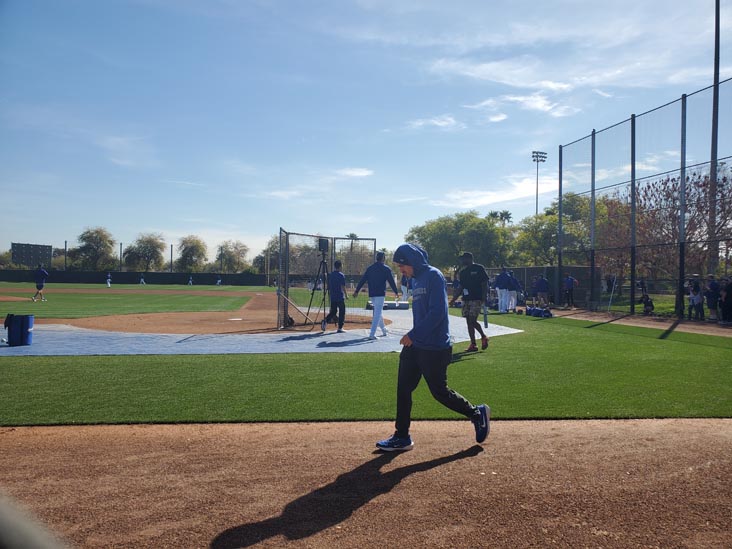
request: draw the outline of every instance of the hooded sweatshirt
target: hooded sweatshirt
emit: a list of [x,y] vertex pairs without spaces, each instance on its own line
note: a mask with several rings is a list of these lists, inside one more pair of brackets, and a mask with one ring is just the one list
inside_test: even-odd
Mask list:
[[413,328],[407,334],[416,348],[428,350],[443,350],[451,346],[450,340],[446,283],[444,277],[440,271],[428,264],[428,256],[426,251],[413,244],[403,244],[395,251],[394,258],[395,263],[408,265],[413,267],[414,273],[412,280],[412,296]]

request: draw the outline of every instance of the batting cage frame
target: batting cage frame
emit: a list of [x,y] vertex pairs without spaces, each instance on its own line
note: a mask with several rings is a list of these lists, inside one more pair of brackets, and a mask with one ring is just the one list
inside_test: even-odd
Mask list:
[[347,291],[352,291],[366,269],[375,261],[376,251],[376,238],[336,237],[293,232],[280,228],[279,239],[279,274],[277,286],[278,307],[277,322],[278,329],[317,325],[325,319],[329,291],[327,279],[335,261],[340,259],[342,266],[342,271],[346,277]]

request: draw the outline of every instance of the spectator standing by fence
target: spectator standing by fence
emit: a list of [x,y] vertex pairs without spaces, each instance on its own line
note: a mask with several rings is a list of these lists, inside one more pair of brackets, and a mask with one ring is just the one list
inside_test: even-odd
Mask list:
[[508,313],[509,289],[510,276],[506,267],[502,267],[501,272],[496,276],[495,285],[498,295],[498,307],[499,313]]
[[577,280],[568,273],[565,273],[565,277],[563,282],[563,286],[566,308],[575,309],[574,296],[574,290],[579,284]]
[[720,325],[727,326],[732,325],[732,278],[724,277],[720,286],[721,287],[720,291],[721,297],[720,301],[721,315]]
[[512,269],[509,273],[508,288],[508,301],[507,310],[515,313],[518,301],[518,294],[521,289],[521,285],[520,281],[516,278]]
[[708,320],[715,323],[718,319],[718,309],[720,298],[720,286],[713,274],[708,274],[705,293],[707,304],[709,311]]
[[543,274],[538,277],[537,283],[537,294],[540,307],[548,307],[549,303],[549,282]]
[[687,284],[689,302],[688,303],[688,307],[687,316],[688,320],[692,320],[692,313],[695,320],[704,320],[703,299],[700,283],[697,275],[694,275],[694,278],[689,280]]

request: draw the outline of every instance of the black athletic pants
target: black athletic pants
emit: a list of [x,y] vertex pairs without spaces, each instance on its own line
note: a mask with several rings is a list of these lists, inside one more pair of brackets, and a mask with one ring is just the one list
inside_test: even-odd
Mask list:
[[472,418],[476,408],[465,398],[447,386],[447,369],[451,361],[452,353],[452,347],[442,350],[425,350],[411,346],[402,348],[400,356],[398,376],[397,394],[396,436],[404,438],[408,436],[411,422],[412,394],[417,387],[422,377],[424,377],[433,396],[436,400],[448,408],[467,417]]
[[340,301],[338,302],[331,302],[331,306],[330,311],[326,318],[326,323],[331,323],[335,321],[337,310],[338,326],[339,330],[343,327],[345,319],[345,301]]

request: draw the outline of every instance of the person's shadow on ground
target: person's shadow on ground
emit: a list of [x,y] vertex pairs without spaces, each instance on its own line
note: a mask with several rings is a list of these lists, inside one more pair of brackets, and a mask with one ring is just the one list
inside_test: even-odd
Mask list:
[[484,451],[481,446],[475,445],[470,448],[451,455],[399,468],[385,473],[381,473],[381,468],[395,458],[398,452],[380,453],[377,457],[338,477],[331,483],[302,496],[287,504],[280,515],[254,523],[245,524],[230,528],[217,535],[209,546],[213,549],[240,548],[250,546],[272,537],[282,535],[289,540],[294,540],[306,538],[346,520],[358,509],[376,497],[389,492],[405,478],[413,473],[425,471],[458,460],[476,456]]

